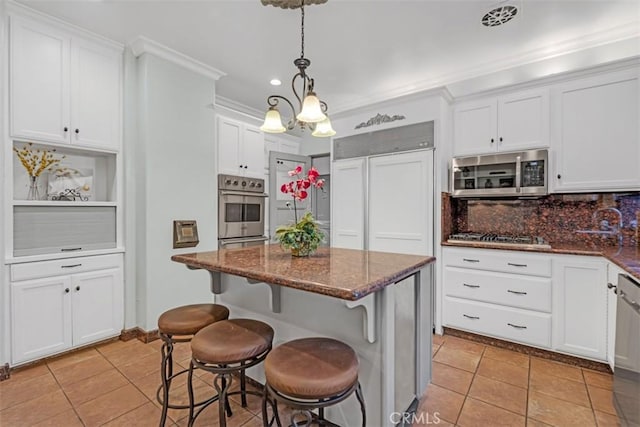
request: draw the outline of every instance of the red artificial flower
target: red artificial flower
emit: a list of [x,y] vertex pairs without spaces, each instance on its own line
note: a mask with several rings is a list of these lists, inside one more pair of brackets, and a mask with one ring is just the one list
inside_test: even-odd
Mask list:
[[301,201],[307,198],[308,194],[305,190],[302,190],[296,193],[296,199]]
[[300,174],[302,171],[302,166],[300,165],[298,165],[295,170],[289,171],[288,174],[290,176],[292,176]]
[[314,185],[315,185],[315,187],[320,189],[323,188],[325,181],[324,179],[320,179],[316,181]]

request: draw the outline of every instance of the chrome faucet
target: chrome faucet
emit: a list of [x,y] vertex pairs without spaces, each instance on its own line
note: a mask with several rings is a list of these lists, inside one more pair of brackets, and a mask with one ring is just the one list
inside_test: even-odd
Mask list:
[[[622,214],[617,208],[613,208],[609,207],[610,208],[601,208],[596,210],[592,215],[594,223],[599,224],[600,230],[607,231],[611,231],[617,233],[621,231],[623,227],[623,223]],[[608,220],[604,219],[598,223],[596,223],[597,218],[599,212],[612,212],[618,215],[618,220],[617,224],[610,225]]]
[[[607,208],[601,208],[596,210],[592,215],[593,222],[597,229],[593,230],[576,230],[576,233],[587,234],[593,234],[617,236],[618,243],[622,247],[623,237],[622,232],[623,224],[622,213],[616,208],[609,207]],[[600,212],[612,212],[616,214],[618,218],[617,223],[611,224],[605,219],[598,221],[598,217]]]

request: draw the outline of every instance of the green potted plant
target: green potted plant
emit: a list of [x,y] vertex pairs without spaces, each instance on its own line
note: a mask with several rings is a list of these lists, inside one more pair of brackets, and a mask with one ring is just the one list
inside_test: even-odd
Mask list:
[[279,226],[276,230],[275,234],[276,240],[280,243],[283,248],[290,250],[292,255],[301,257],[308,256],[316,251],[318,247],[324,240],[324,235],[310,212],[306,212],[299,221],[296,206],[296,201],[301,201],[306,199],[309,194],[306,190],[311,188],[322,189],[324,185],[324,180],[318,178],[319,174],[317,170],[312,166],[305,176],[303,173],[302,166],[299,165],[287,174],[292,177],[298,178],[281,186],[281,192],[291,195],[293,200],[294,221],[292,224]]

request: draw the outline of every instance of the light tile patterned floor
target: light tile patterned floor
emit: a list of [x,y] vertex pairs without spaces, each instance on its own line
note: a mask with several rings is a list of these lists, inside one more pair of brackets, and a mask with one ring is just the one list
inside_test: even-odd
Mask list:
[[441,420],[439,425],[476,426],[555,426],[562,427],[613,426],[620,425],[612,401],[612,375],[605,374],[485,345],[446,335],[433,337],[433,378],[422,398],[414,420],[414,426],[426,425],[429,421],[432,426],[436,419]]
[[[450,336],[434,336],[433,380],[421,400],[415,425],[433,423],[436,412],[441,425],[480,426],[546,426],[619,426],[611,400],[612,376],[482,345]],[[128,342],[116,341],[66,355],[35,366],[15,371],[9,380],[0,382],[0,426],[48,426],[63,427],[86,426],[158,426],[160,408],[155,396],[159,381],[160,341],[146,344],[133,340]],[[249,396],[247,409],[240,407],[239,396],[234,396],[231,404],[235,415],[227,421],[230,427],[261,427],[259,396]],[[195,384],[196,398],[213,394],[210,374],[199,372],[199,378]],[[197,419],[196,426],[217,426],[217,404],[213,404]],[[186,426],[186,410],[169,410],[168,426]],[[190,356],[188,343],[176,347],[175,360],[181,366],[187,366]],[[173,398],[186,403],[185,378],[173,382]]]

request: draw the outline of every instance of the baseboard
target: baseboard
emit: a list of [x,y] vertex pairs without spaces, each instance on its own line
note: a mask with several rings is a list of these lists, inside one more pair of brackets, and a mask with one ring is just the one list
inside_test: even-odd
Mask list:
[[136,327],[128,329],[122,330],[120,336],[120,340],[124,341],[128,341],[133,339],[137,339],[144,343],[148,343],[159,339],[158,330],[146,331],[139,327]]
[[612,374],[611,370],[608,364],[578,357],[555,352],[499,339],[476,334],[447,327],[443,327],[444,331],[444,335],[449,335],[470,340],[484,344],[509,350],[532,356],[576,366],[601,372]]
[[0,381],[2,381],[6,380],[10,378],[10,367],[8,363],[7,363],[2,366],[0,366]]

